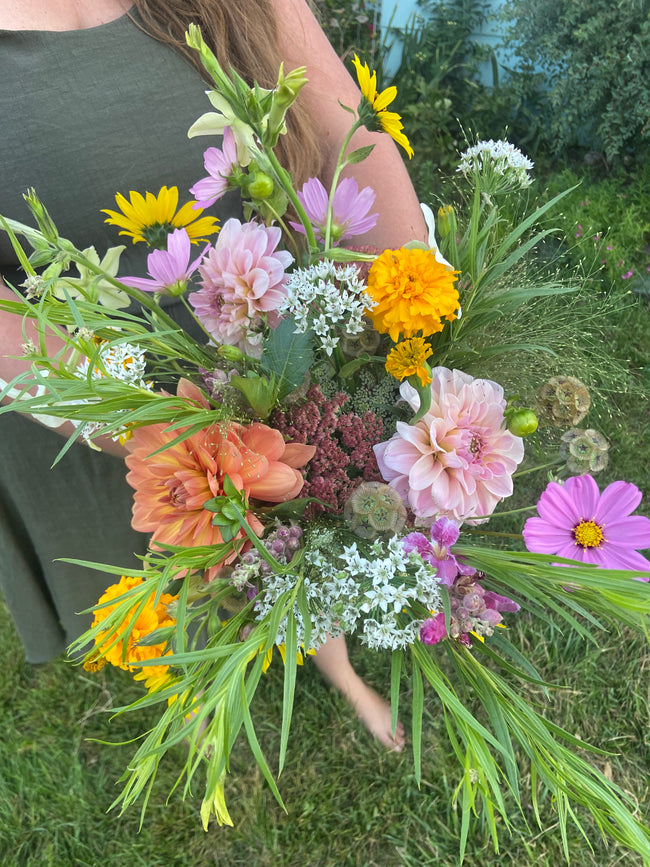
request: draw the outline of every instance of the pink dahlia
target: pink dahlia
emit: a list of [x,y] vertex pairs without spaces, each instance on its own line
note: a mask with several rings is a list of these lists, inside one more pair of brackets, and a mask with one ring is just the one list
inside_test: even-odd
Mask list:
[[[506,404],[501,386],[489,380],[476,379],[460,371],[440,367],[432,370],[431,405],[423,417],[414,424],[398,422],[396,432],[392,438],[375,446],[378,465],[384,479],[395,488],[420,522],[430,523],[441,515],[459,522],[479,523],[492,513],[498,503],[513,492],[512,474],[524,456],[523,440],[509,432],[504,425],[504,411]],[[420,399],[414,388],[405,381],[399,391],[415,412],[419,409]]]
[[[368,186],[360,191],[354,178],[344,178],[335,189],[332,205],[332,227],[331,236],[333,245],[357,235],[362,235],[374,228],[378,219],[378,213],[367,214],[375,201],[375,192]],[[320,242],[324,241],[329,199],[327,190],[318,178],[310,178],[297,194],[309,220],[316,232],[316,237]],[[304,234],[305,230],[302,224],[291,222],[292,229]]]
[[[650,548],[650,518],[630,514],[639,506],[643,494],[635,485],[622,481],[612,482],[601,494],[595,480],[589,475],[568,478],[563,485],[551,481],[537,503],[538,516],[527,519],[523,531],[524,540],[528,550],[535,553],[552,554],[605,568],[650,572],[650,561],[638,553],[638,549]],[[647,576],[636,576],[640,580],[649,581]]]
[[294,259],[289,252],[276,250],[281,238],[281,230],[277,227],[267,227],[253,221],[243,224],[233,217],[225,223],[214,246],[205,257],[199,269],[202,278],[201,289],[188,296],[198,318],[217,343],[236,346],[251,355],[259,356],[261,349],[261,331],[264,317],[272,328],[279,320],[277,309],[285,297],[286,270]]
[[208,147],[204,153],[204,166],[209,175],[199,181],[189,190],[196,200],[194,209],[210,207],[230,189],[230,179],[238,165],[237,149],[234,135],[230,127],[225,127],[223,135],[222,148]]
[[[193,547],[215,545],[223,542],[219,528],[212,525],[213,514],[202,507],[205,502],[223,494],[223,481],[227,474],[237,490],[245,492],[245,496],[274,504],[295,498],[303,487],[304,479],[299,469],[314,455],[314,448],[306,445],[285,442],[280,432],[260,423],[243,426],[237,423],[216,424],[158,452],[177,436],[177,431],[165,431],[166,425],[158,424],[135,429],[133,436],[127,443],[127,481],[135,489],[132,525],[136,530],[152,534],[153,543]],[[246,517],[255,532],[261,534],[263,527],[252,511]]]

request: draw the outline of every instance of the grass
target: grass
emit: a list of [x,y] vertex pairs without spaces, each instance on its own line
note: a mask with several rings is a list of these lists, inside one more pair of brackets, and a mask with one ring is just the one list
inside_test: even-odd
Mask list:
[[[5,732],[0,747],[0,862],[5,867],[117,867],[125,862],[146,867],[193,865],[351,865],[440,865],[450,867],[458,863],[459,822],[452,795],[460,773],[450,750],[435,697],[426,696],[422,789],[415,784],[410,754],[390,755],[379,749],[338,696],[329,691],[310,664],[299,672],[292,744],[280,787],[288,813],[277,805],[243,742],[235,747],[227,792],[235,827],[202,832],[196,803],[184,802],[175,794],[164,802],[175,777],[171,766],[161,769],[141,831],[137,808],[121,817],[107,813],[133,746],[106,746],[96,741],[128,742],[147,726],[147,713],[111,719],[111,709],[136,689],[125,673],[106,669],[92,676],[62,659],[35,668],[22,662],[8,614],[0,609],[0,696],[5,709]],[[565,684],[547,710],[554,720],[614,754],[597,762],[638,802],[639,816],[649,819],[647,722],[649,710],[647,679],[650,650],[638,637],[605,635],[599,648],[587,646],[580,640],[547,627],[541,632],[523,616],[514,626],[516,640],[551,681]],[[501,840],[502,852],[494,855],[479,818],[471,833],[466,862],[483,865],[560,864],[563,859],[552,806],[543,801],[543,829],[536,829],[530,810],[515,822],[517,833]],[[254,710],[260,741],[272,763],[277,754],[282,701],[282,670],[272,666],[259,692]],[[569,836],[574,864],[588,866],[641,864],[640,860],[616,846],[606,846],[592,827],[588,834],[594,849],[591,853],[577,832]],[[352,645],[351,652],[358,669],[378,690],[386,691],[389,659]],[[404,694],[402,717],[408,729],[409,696]]]

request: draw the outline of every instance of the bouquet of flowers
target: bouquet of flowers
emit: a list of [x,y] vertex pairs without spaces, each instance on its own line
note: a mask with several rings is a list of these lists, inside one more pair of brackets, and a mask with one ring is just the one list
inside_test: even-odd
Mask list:
[[[393,729],[405,681],[412,688],[412,752],[419,782],[425,684],[436,693],[458,763],[463,849],[472,813],[484,811],[496,847],[498,826],[511,827],[505,792],[521,805],[520,761],[530,767],[532,804],[550,794],[563,835],[581,805],[605,832],[650,860],[650,838],[626,795],[582,757],[588,745],[543,716],[526,693],[526,686],[549,687],[508,636],[508,626],[522,609],[542,619],[553,618],[591,640],[607,625],[647,628],[649,563],[637,550],[650,546],[650,520],[632,514],[642,498],[636,486],[619,480],[601,492],[593,477],[607,462],[607,443],[597,431],[577,428],[589,408],[589,392],[577,377],[562,374],[539,383],[534,412],[492,380],[465,371],[486,370],[495,358],[553,351],[546,345],[496,339],[497,325],[536,299],[563,296],[577,288],[546,273],[531,280],[522,264],[552,230],[543,221],[561,196],[515,219],[503,203],[529,185],[532,163],[506,142],[482,142],[465,152],[459,167],[463,198],[438,210],[438,243],[432,210],[424,206],[430,241],[382,251],[342,246],[375,226],[374,193],[341,172],[372,156],[372,147],[352,148],[359,127],[386,133],[411,153],[399,116],[388,110],[395,88],[377,92],[376,75],[355,59],[361,94],[329,191],[314,177],[298,191],[275,153],[279,135],[291,134],[284,116],[306,81],[303,68],[280,74],[274,90],[250,87],[232,71],[224,72],[194,27],[187,36],[214,81],[211,112],[198,119],[189,134],[223,133],[221,146],[205,150],[205,176],[190,190],[196,201],[176,212],[177,189],[119,197],[107,220],[150,247],[147,276],[118,276],[120,249],[80,251],[60,235],[34,192],[26,197],[40,229],[0,217],[27,275],[24,292],[2,307],[34,321],[41,341],[24,346],[32,368],[5,387],[13,410],[34,414],[52,426],[71,420],[76,438],[95,448],[104,436],[125,443],[129,484],[134,488],[133,527],[151,535],[150,547],[138,571],[85,563],[120,577],[96,603],[92,628],[72,646],[90,672],[110,662],[142,681],[143,696],[120,712],[156,705],[160,716],[134,753],[118,803],[123,810],[142,796],[144,810],[159,763],[170,748],[186,741],[188,754],[179,776],[186,796],[205,768],[201,820],[232,824],[225,800],[230,751],[242,729],[276,799],[282,797],[256,734],[250,704],[276,649],[285,668],[279,774],[289,745],[297,666],[332,636],[354,635],[369,648],[389,654]],[[471,542],[507,496],[539,420],[565,426],[563,459],[513,549]],[[200,212],[233,188],[240,190],[246,222],[231,218],[221,227]],[[180,329],[166,311],[165,295],[179,297],[196,322],[196,337]],[[65,345],[55,358],[45,350],[45,335],[55,332]]]

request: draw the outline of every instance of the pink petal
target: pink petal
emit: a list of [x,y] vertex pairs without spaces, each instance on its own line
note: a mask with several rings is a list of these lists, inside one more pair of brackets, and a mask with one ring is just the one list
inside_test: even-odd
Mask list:
[[600,502],[596,515],[596,523],[614,523],[622,518],[631,514],[638,506],[642,498],[642,493],[635,485],[622,481],[616,481],[607,486],[601,495]]

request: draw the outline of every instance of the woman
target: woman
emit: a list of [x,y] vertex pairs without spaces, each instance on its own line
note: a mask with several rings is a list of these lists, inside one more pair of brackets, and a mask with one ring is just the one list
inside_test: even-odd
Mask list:
[[[50,211],[61,234],[82,248],[95,243],[100,254],[119,240],[103,221],[100,209],[112,206],[116,191],[157,191],[164,185],[178,185],[182,195],[201,174],[204,141],[184,137],[191,123],[209,107],[194,55],[182,55],[186,25],[197,22],[220,61],[263,85],[273,86],[281,59],[288,70],[306,64],[309,83],[303,90],[288,142],[297,145],[283,155],[298,182],[318,173],[327,186],[350,118],[338,102],[356,107],[360,92],[334,53],[305,0],[238,0],[230,5],[217,0],[137,0],[132,7],[129,0],[23,0],[19,3],[0,0],[0,112],[4,126],[0,150],[0,213],[28,222],[20,194],[33,186]],[[13,413],[0,417],[0,543],[3,547],[2,588],[31,662],[42,662],[55,656],[88,625],[74,613],[92,605],[109,581],[107,575],[52,561],[61,556],[134,567],[133,552],[144,551],[147,543],[130,529],[131,490],[125,485],[123,465],[108,454],[97,454],[78,444],[50,471],[62,440],[25,417]],[[380,215],[378,226],[361,240],[379,247],[395,247],[426,234],[417,201],[401,159],[388,136],[359,132],[354,144],[375,143],[372,158],[354,168],[359,186],[373,186]],[[342,638],[328,641],[317,653],[316,665],[342,693],[381,744],[400,750],[405,739],[401,725],[393,739],[389,706],[354,673]],[[26,367],[21,348],[27,336],[18,317],[0,312],[0,375],[6,382]],[[0,274],[16,287],[22,280],[13,251],[4,236],[0,241]],[[123,254],[120,273],[135,273],[147,252],[130,246]],[[239,212],[239,201],[225,196],[214,213],[222,220]],[[0,285],[2,297],[12,297],[6,285]],[[122,450],[110,442],[107,450],[119,454]]]

